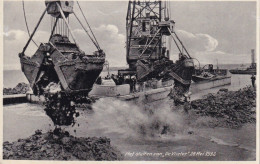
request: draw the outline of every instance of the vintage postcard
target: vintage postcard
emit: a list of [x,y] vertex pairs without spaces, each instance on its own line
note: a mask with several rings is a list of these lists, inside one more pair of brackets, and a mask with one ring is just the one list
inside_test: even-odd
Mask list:
[[11,1],[3,0],[1,16],[3,20],[2,33],[2,89],[3,93],[2,120],[2,163],[74,162],[117,161],[137,162],[142,161],[204,163],[225,161],[233,163],[259,163],[259,105],[257,101],[259,92],[259,1],[153,1],[149,0],[111,1],[44,0],[40,1]]

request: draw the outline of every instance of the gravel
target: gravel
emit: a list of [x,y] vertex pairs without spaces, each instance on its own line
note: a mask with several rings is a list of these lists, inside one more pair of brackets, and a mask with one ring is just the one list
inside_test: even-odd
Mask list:
[[99,161],[104,160],[108,161],[117,160],[122,160],[123,156],[116,148],[112,147],[110,143],[110,139],[103,137],[98,138],[96,137],[89,137],[85,138],[81,137],[75,137],[69,134],[69,133],[58,128],[53,131],[43,133],[39,130],[35,131],[35,134],[25,139],[20,139],[17,141],[11,143],[7,141],[3,143],[3,159],[26,160],[86,160]]
[[4,88],[3,90],[3,94],[6,95],[19,94],[23,94],[28,93],[26,92],[30,90],[30,88],[29,84],[23,83],[18,83],[16,87],[14,88]]
[[237,128],[241,127],[244,123],[256,123],[256,90],[252,87],[247,87],[236,91],[229,91],[221,89],[217,94],[210,94],[206,95],[204,99],[195,100],[191,102],[191,110],[200,116],[209,116],[218,119],[219,125],[232,128]]

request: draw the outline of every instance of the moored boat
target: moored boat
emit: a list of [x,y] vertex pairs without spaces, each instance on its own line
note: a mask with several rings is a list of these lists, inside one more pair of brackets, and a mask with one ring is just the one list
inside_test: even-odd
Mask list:
[[193,74],[192,76],[192,80],[194,83],[192,86],[192,87],[191,91],[196,92],[200,90],[208,89],[222,86],[231,84],[231,76],[230,76],[226,73],[228,72],[227,69],[219,69],[217,66],[217,69],[214,69],[212,64],[207,64],[209,65],[205,65],[203,68],[195,69]]
[[257,67],[256,68],[255,57],[255,52],[253,48],[251,51],[251,59],[252,61],[250,66],[246,68],[238,68],[229,70],[230,73],[235,74],[243,74],[256,75],[257,73],[256,69]]

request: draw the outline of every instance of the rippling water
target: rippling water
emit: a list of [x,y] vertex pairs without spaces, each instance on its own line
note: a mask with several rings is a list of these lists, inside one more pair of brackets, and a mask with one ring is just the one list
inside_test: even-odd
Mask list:
[[[223,128],[209,128],[200,124],[188,124],[187,118],[181,110],[177,109],[173,110],[162,102],[162,106],[156,109],[152,116],[149,112],[144,110],[139,106],[131,103],[110,98],[97,100],[93,107],[93,112],[81,111],[81,115],[77,120],[77,124],[73,127],[63,127],[73,135],[81,137],[97,136],[98,137],[105,136],[111,138],[111,144],[117,147],[125,156],[125,160],[255,160],[255,124],[248,124],[239,130]],[[4,141],[14,141],[20,138],[25,138],[33,134],[36,129],[41,129],[45,132],[54,128],[50,119],[44,114],[42,106],[29,104],[20,104],[16,105],[4,106]],[[178,156],[177,153],[216,153],[215,156]],[[170,128],[167,134],[161,134],[164,125],[168,125]],[[170,155],[165,155],[168,153],[173,153]]]

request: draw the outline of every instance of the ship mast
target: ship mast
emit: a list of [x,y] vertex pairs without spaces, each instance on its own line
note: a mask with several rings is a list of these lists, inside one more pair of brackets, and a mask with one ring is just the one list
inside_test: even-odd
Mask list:
[[[130,67],[134,67],[135,64],[141,54],[145,57],[148,57],[151,53],[151,59],[156,59],[160,58],[161,54],[162,44],[162,40],[160,34],[158,31],[158,24],[162,18],[162,10],[163,10],[161,1],[152,1],[154,2],[146,1],[137,1],[129,1],[127,14],[126,21],[127,43],[126,47],[127,61]],[[152,41],[152,42],[148,48],[147,44]]]
[[169,2],[165,1],[139,1],[133,0],[135,1],[129,1],[127,14],[126,19],[126,31],[127,35],[126,50],[126,55],[127,61],[130,69],[135,70],[136,64],[138,60],[146,60],[151,62],[165,58],[169,58],[169,50],[166,46],[166,36],[170,37],[172,38],[180,53],[180,56],[184,54],[190,58],[190,55],[177,35],[174,30],[175,21],[169,19],[170,16],[169,11]]
[[251,51],[251,66],[252,68],[256,68],[255,55],[255,50],[253,48]]

